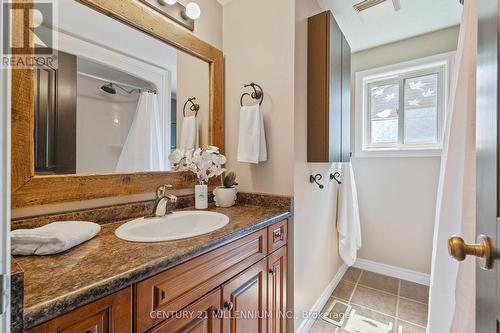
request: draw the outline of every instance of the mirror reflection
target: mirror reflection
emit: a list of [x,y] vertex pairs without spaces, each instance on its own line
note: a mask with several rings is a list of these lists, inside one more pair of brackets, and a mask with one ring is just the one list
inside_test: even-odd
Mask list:
[[165,171],[172,169],[168,157],[171,151],[178,149],[192,149],[208,145],[209,116],[209,64],[197,58],[74,1],[61,1],[59,5],[59,21],[55,28],[58,36],[58,61],[54,67],[37,69],[35,86],[35,147],[34,151],[35,171],[36,175],[67,174],[110,173]]

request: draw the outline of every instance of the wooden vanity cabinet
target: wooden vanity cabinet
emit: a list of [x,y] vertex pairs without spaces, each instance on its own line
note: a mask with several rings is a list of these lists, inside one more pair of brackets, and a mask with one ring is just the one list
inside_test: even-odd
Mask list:
[[130,287],[86,305],[38,326],[37,326],[25,332],[29,333],[132,333],[132,288]]
[[[244,333],[286,333],[287,253],[287,220],[283,220],[231,243],[137,284],[136,289],[136,332],[144,332],[195,333],[199,332]],[[163,318],[151,319],[150,311],[156,311],[177,314],[159,323]],[[193,315],[193,312],[205,314],[212,317],[201,319]],[[209,290],[213,290],[199,301],[191,302]],[[192,303],[181,311],[181,307],[188,302]],[[218,304],[213,295],[220,295]],[[222,310],[223,320],[218,318]],[[182,318],[187,314],[190,318]],[[204,300],[207,296],[211,300]]]
[[145,332],[167,318],[153,318],[150,314],[155,311],[167,314],[174,313],[182,309],[214,289],[219,288],[223,284],[249,267],[267,256],[267,229],[263,229],[228,244],[140,282],[136,284],[135,305],[135,328],[136,332]]
[[283,220],[218,248],[135,284],[130,287],[98,300],[31,329],[27,333],[128,333],[132,332],[143,333],[286,333],[286,319],[283,315],[286,311],[287,257],[287,220]]

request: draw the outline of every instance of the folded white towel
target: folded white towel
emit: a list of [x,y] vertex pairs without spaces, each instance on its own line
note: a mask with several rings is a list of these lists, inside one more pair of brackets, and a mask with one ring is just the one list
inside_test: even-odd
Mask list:
[[357,193],[352,164],[350,163],[342,163],[342,183],[339,190],[338,199],[337,224],[337,228],[339,235],[339,253],[345,264],[352,267],[357,257],[357,252],[361,247],[361,232],[359,212]]
[[38,228],[30,229],[19,229],[11,232],[11,251],[13,255],[47,255],[59,253],[65,251],[86,241],[94,237],[99,232],[101,228],[98,224],[89,222],[69,221],[64,222],[54,222]]
[[197,120],[195,116],[189,116],[183,118],[182,128],[181,133],[181,138],[179,148],[183,150],[187,150],[194,149],[198,148],[198,131]]
[[263,118],[259,105],[245,106],[241,107],[240,114],[239,139],[237,158],[238,162],[254,163],[256,164],[267,160],[267,152]]

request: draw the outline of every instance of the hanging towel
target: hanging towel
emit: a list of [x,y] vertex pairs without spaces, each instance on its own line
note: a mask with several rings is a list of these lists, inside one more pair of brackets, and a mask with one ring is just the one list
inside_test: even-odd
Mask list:
[[357,252],[361,247],[361,233],[357,193],[352,164],[350,163],[342,163],[342,184],[340,185],[338,199],[337,222],[337,228],[339,235],[339,254],[346,265],[351,266],[355,263],[357,256]]
[[195,116],[189,116],[183,118],[180,144],[179,148],[182,150],[193,150],[198,148],[198,131],[197,120]]
[[94,237],[99,232],[101,228],[98,224],[89,222],[67,221],[65,222],[54,222],[38,228],[30,229],[19,229],[11,232],[11,250],[13,255],[47,255],[59,253],[65,251],[86,241]]
[[137,107],[132,124],[126,139],[115,170],[117,172],[135,172],[158,171],[163,171],[167,170],[165,159],[164,146],[164,135],[161,129],[161,119],[157,96],[153,93],[143,91],[140,95]]
[[240,115],[239,138],[237,160],[240,162],[252,163],[256,164],[267,160],[267,151],[264,127],[263,116],[259,105],[245,106],[241,107]]

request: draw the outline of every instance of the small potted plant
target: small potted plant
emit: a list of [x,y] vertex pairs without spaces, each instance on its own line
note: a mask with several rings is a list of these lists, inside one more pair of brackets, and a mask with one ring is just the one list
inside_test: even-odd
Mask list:
[[234,172],[230,172],[224,176],[222,182],[223,186],[217,187],[214,191],[215,200],[216,206],[221,207],[230,207],[234,205],[236,200],[236,192],[237,194],[236,185],[237,185],[236,180],[236,175]]

